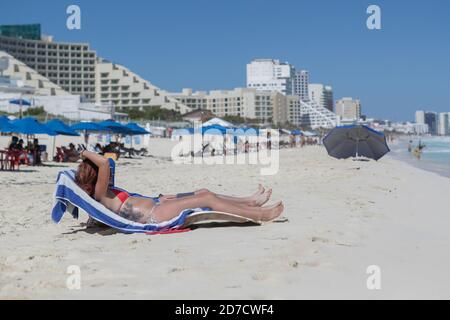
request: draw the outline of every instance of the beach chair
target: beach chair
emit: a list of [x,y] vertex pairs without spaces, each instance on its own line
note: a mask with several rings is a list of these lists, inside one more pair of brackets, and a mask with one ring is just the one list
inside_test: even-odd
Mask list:
[[110,152],[106,152],[105,154],[104,152],[104,157],[105,157],[112,160],[117,161],[119,157],[120,156],[116,153]]
[[[55,194],[55,202],[51,213],[52,219],[55,223],[59,223],[66,212],[68,212],[76,219],[78,219],[80,209],[89,215],[91,218],[100,223],[125,233],[142,233],[151,234],[172,233],[177,231],[184,230],[191,225],[208,222],[224,222],[260,224],[261,223],[229,213],[213,211],[208,208],[197,208],[187,209],[181,212],[174,219],[156,224],[143,224],[128,220],[121,217],[107,208],[84,192],[75,182],[75,170],[64,170],[59,173],[57,178]],[[158,197],[148,197],[134,193],[130,193],[130,196],[135,197],[152,198],[155,202],[159,202]],[[110,160],[112,171],[112,175],[111,184],[114,185],[114,162]],[[119,188],[113,187],[116,189],[123,190]]]
[[17,170],[19,170],[20,166],[20,162],[22,151],[14,150],[8,150],[5,155],[5,157],[4,161],[6,170],[15,171],[17,167]]

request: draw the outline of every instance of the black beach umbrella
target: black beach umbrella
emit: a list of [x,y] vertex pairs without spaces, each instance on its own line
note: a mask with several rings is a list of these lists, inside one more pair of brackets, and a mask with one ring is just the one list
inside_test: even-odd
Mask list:
[[352,157],[357,157],[361,156],[372,159],[378,160],[390,151],[384,134],[363,125],[353,125],[349,126],[343,126],[334,128],[324,139],[323,142],[330,156],[340,159],[346,159]]

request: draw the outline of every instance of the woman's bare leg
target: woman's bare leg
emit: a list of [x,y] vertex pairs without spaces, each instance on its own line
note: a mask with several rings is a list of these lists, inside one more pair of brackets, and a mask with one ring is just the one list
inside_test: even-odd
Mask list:
[[205,192],[200,194],[164,202],[157,206],[153,211],[153,218],[159,221],[168,221],[179,215],[184,209],[208,207],[215,211],[228,212],[257,221],[270,221],[278,217],[282,212],[284,208],[281,202],[276,206],[267,208],[257,207],[252,207],[223,199],[212,193],[208,192]]
[[[220,194],[213,193],[220,198],[238,203],[241,203],[249,206],[258,207],[262,206],[269,201],[272,194],[272,188],[266,191],[262,185],[259,185],[257,192],[250,196],[244,197],[237,197]],[[210,190],[206,189],[201,189],[195,192],[196,195],[204,193],[211,192]]]

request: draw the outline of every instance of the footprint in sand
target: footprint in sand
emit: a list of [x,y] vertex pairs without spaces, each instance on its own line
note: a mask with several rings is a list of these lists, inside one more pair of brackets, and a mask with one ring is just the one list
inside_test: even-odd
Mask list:
[[320,242],[326,244],[332,244],[340,246],[353,247],[354,245],[346,243],[337,242],[337,241],[324,238],[318,237],[312,237],[311,240],[313,242]]
[[168,273],[170,274],[172,273],[176,273],[181,272],[185,270],[184,268],[173,268],[169,270]]
[[307,267],[318,267],[322,264],[317,261],[310,261],[308,262],[304,262],[300,264]]
[[252,277],[253,280],[258,281],[262,281],[267,279],[268,277],[267,275],[260,273],[256,273],[258,274],[253,274]]

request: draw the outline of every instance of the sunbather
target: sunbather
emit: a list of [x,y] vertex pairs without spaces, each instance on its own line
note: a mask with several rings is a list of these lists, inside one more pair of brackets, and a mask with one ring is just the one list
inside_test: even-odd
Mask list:
[[83,161],[79,166],[75,178],[76,183],[88,194],[106,207],[120,216],[129,220],[146,224],[155,224],[170,220],[178,215],[181,211],[191,208],[210,208],[215,211],[227,212],[257,221],[270,221],[276,219],[282,212],[284,207],[281,201],[273,205],[263,207],[271,197],[272,190],[265,191],[262,187],[252,196],[240,198],[216,194],[206,189],[202,189],[184,197],[170,196],[161,196],[159,203],[147,198],[140,198],[131,196],[126,192],[110,187],[110,165],[107,159],[95,153],[84,150],[81,154]]

